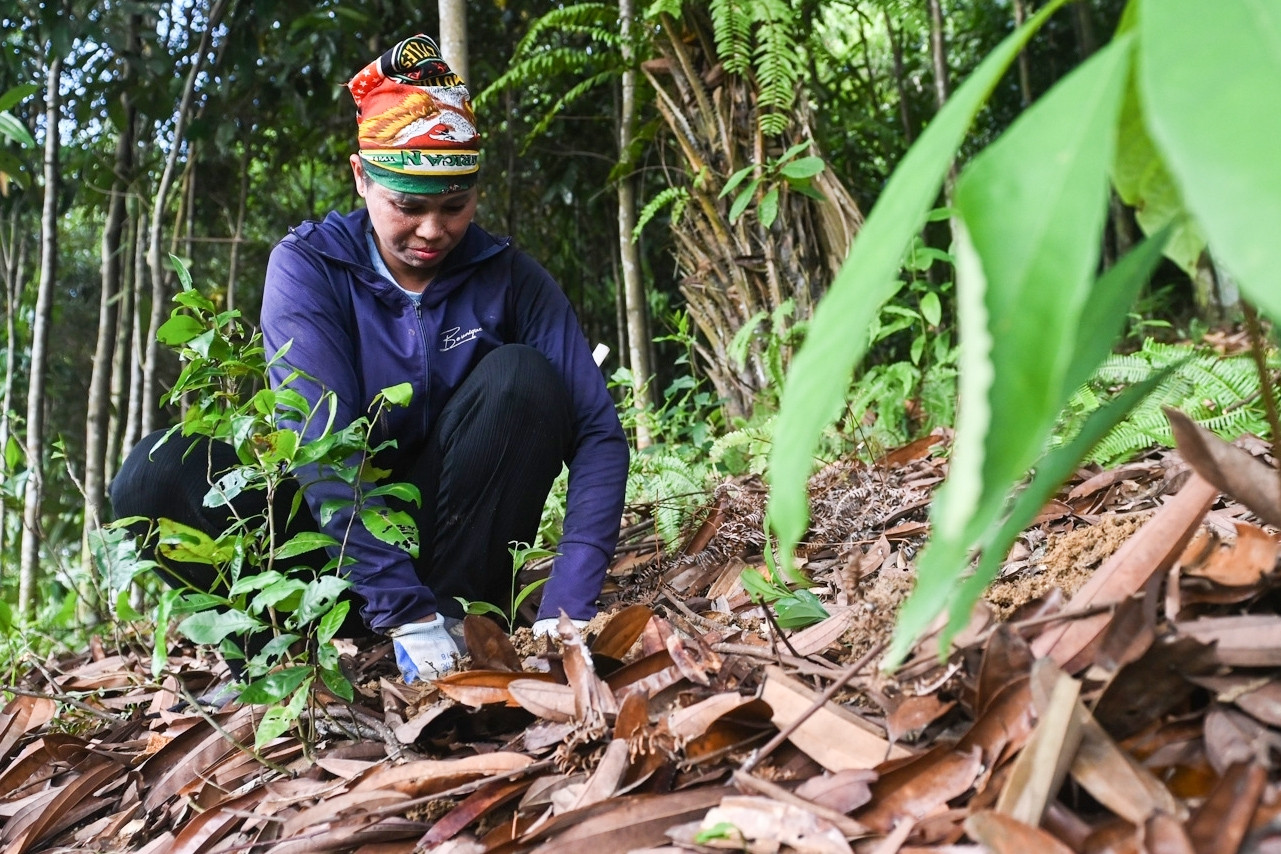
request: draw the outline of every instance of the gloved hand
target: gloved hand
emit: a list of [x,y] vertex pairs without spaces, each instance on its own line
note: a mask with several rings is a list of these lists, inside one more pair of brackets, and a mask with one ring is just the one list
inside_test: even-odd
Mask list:
[[[553,637],[559,637],[558,632],[559,617],[551,617],[537,620],[531,625],[531,630],[536,638],[542,635],[547,635]],[[573,625],[581,631],[587,626],[589,621],[570,618]]]
[[397,664],[405,683],[439,678],[454,670],[462,650],[449,630],[449,622],[459,622],[438,614],[433,621],[408,623],[390,631]]

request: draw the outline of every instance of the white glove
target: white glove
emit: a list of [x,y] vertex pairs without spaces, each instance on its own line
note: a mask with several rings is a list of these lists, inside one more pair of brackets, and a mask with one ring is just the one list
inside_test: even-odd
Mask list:
[[405,682],[440,678],[455,669],[461,652],[458,644],[449,631],[448,619],[438,614],[435,620],[427,622],[408,623],[392,630],[388,635],[392,638],[397,665]]
[[[537,620],[531,625],[531,630],[536,638],[543,635],[547,635],[551,637],[559,637],[558,632],[559,617],[551,617]],[[581,631],[587,626],[589,621],[570,618],[575,627]]]

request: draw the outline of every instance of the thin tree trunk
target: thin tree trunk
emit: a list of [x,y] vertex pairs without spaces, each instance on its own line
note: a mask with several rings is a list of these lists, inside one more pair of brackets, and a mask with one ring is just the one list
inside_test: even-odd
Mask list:
[[132,369],[131,349],[134,324],[135,284],[139,266],[134,259],[140,239],[137,201],[136,197],[128,196],[126,218],[127,232],[122,251],[129,251],[128,255],[123,258],[119,305],[116,314],[117,325],[110,378],[107,439],[104,455],[104,482],[109,484],[114,477],[117,463],[121,458],[121,449],[125,425],[128,419],[128,382]]
[[147,330],[142,389],[142,431],[144,435],[154,429],[158,406],[159,364],[159,348],[155,335],[165,316],[169,278],[162,253],[162,237],[165,207],[174,182],[176,168],[188,119],[191,114],[197,81],[205,69],[205,61],[213,31],[217,28],[227,4],[227,0],[214,0],[206,28],[202,34],[187,77],[171,137],[172,143],[152,205],[148,255],[152,302]]
[[130,356],[130,365],[126,422],[121,442],[120,459],[124,458],[143,435],[141,429],[142,421],[144,373],[142,365],[142,357],[146,347],[143,337],[147,328],[143,317],[144,296],[147,290],[146,243],[144,236],[148,229],[148,214],[140,208],[135,227],[132,326],[129,348]]
[[[17,318],[21,305],[22,281],[25,275],[29,245],[28,230],[21,227],[23,205],[19,201],[12,207],[9,239],[5,245],[4,265],[5,277],[5,321],[6,337],[3,391],[0,395],[0,471],[6,481],[13,473],[9,468],[7,452],[12,428],[11,419],[15,381],[15,356],[19,348],[17,337]],[[12,513],[7,504],[0,502],[0,577],[8,561]]]
[[947,64],[946,43],[944,29],[944,18],[941,6],[941,0],[927,0],[930,22],[931,55],[934,74],[935,93],[938,106],[941,110],[950,93],[949,69]]
[[[635,440],[639,450],[652,444],[651,432],[645,416],[655,400],[648,346],[650,338],[645,289],[641,274],[638,246],[633,238],[636,222],[636,178],[634,174],[620,176],[618,192],[618,218],[621,282],[624,293],[629,359],[636,396],[636,403],[641,409]],[[635,132],[636,116],[636,73],[632,40],[634,8],[633,0],[620,0],[620,37],[623,66],[618,135],[619,161],[628,158]]]
[[247,199],[249,188],[250,146],[246,142],[240,163],[241,181],[229,260],[228,280],[226,287],[226,307],[228,311],[236,309],[236,286],[239,273],[239,265],[247,208]]
[[466,82],[470,80],[469,71],[469,56],[467,40],[466,0],[438,0],[438,8],[440,25],[439,44],[443,58],[460,77]]
[[18,612],[25,620],[33,617],[40,547],[40,517],[44,480],[43,460],[44,454],[45,370],[48,359],[48,345],[54,287],[57,274],[58,223],[57,218],[60,88],[62,57],[54,53],[47,70],[46,135],[43,166],[44,194],[41,223],[41,260],[36,302],[33,317],[26,422],[27,433],[26,450],[28,477],[25,490],[18,605]]
[[[122,254],[125,250],[122,240],[126,215],[126,192],[133,168],[134,130],[134,112],[126,94],[123,126],[118,131],[113,183],[101,245],[101,287],[96,347],[93,359],[86,414],[84,481],[85,512],[83,522],[81,559],[85,577],[91,577],[93,566],[90,536],[99,524],[105,499],[107,440],[107,423],[110,406],[111,369],[116,348],[115,335],[118,324],[116,314],[122,276]],[[130,76],[126,67],[125,78]]]
[[902,125],[906,142],[910,145],[914,138],[911,114],[905,75],[902,44],[898,34],[895,30],[890,13],[886,9],[884,16],[891,47],[893,74],[899,105],[899,115]]
[[[1028,107],[1032,101],[1032,96],[1030,80],[1030,66],[1027,52],[1025,48],[1019,52],[1017,62],[1020,87],[1021,103],[1024,108]],[[1026,19],[1026,9],[1024,0],[1013,0],[1013,15],[1016,28],[1021,27]]]

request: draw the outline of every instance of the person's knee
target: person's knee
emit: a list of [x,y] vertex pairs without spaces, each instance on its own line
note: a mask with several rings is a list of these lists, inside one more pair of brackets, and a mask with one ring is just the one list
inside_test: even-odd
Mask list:
[[522,344],[507,344],[496,349],[483,358],[476,370],[485,372],[482,377],[489,390],[508,406],[544,406],[568,401],[568,394],[561,377],[545,356],[535,348]]

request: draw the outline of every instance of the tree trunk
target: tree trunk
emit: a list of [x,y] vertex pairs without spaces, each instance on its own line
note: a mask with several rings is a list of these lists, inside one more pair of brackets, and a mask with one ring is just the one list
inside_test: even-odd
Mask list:
[[148,263],[151,285],[151,308],[147,330],[141,394],[141,431],[143,436],[154,430],[159,397],[159,347],[156,334],[165,317],[168,298],[169,277],[162,251],[164,213],[172,187],[188,119],[191,115],[197,81],[205,70],[205,62],[213,32],[217,28],[228,0],[214,0],[206,28],[202,34],[191,64],[175,119],[168,156],[153,200],[148,245]]
[[438,7],[440,24],[439,43],[443,58],[460,77],[466,82],[470,81],[469,70],[469,57],[467,39],[466,0],[438,0]]
[[236,287],[239,274],[239,265],[247,208],[247,200],[249,192],[249,172],[251,161],[251,148],[246,141],[240,165],[241,180],[229,259],[228,281],[226,287],[226,309],[230,311],[236,309]]
[[57,216],[60,89],[62,58],[54,52],[47,71],[44,161],[43,165],[44,195],[41,223],[41,260],[36,302],[33,317],[26,422],[27,435],[26,450],[28,477],[25,490],[18,605],[18,614],[25,619],[30,619],[34,613],[41,530],[40,513],[43,495],[44,419],[45,368],[48,362],[48,346],[54,288],[57,272],[58,221]]
[[[118,323],[116,315],[122,276],[122,254],[126,251],[122,240],[126,213],[126,193],[133,169],[134,129],[134,110],[126,93],[123,126],[119,128],[111,192],[101,245],[101,287],[96,346],[92,364],[86,414],[84,479],[83,483],[85,504],[83,524],[81,559],[85,577],[91,577],[93,566],[90,536],[100,523],[105,496],[108,417],[110,406],[111,369],[116,348],[115,336]],[[127,81],[130,76],[127,66],[124,75]]]
[[142,436],[144,371],[142,365],[142,358],[146,348],[143,338],[147,328],[143,316],[144,296],[148,288],[146,257],[146,241],[143,235],[148,232],[148,214],[140,209],[136,219],[134,251],[133,299],[130,344],[128,399],[125,427],[121,442],[120,458],[124,458]]
[[[689,200],[680,219],[672,224],[683,297],[699,336],[694,351],[731,417],[749,415],[761,392],[777,389],[778,374],[789,362],[795,326],[808,322],[816,301],[843,263],[861,219],[855,200],[828,169],[815,176],[813,186],[826,198],[822,203],[780,185],[779,214],[771,227],[765,228],[751,210],[731,224],[728,216],[731,200],[719,197],[726,180],[740,168],[778,157],[795,142],[810,141],[812,154],[822,155],[813,143],[805,97],[798,98],[790,128],[778,138],[763,140],[756,127],[755,93],[751,79],[724,73],[707,20],[689,12],[680,23],[664,14],[655,44],[662,58],[641,65],[654,89],[657,107],[684,162],[683,182]],[[737,333],[750,322],[759,322],[762,314],[778,324],[765,323],[746,345],[746,363],[739,365],[729,351]],[[775,312],[790,300],[791,315]],[[683,179],[673,175],[672,184],[680,186]]]
[[[1028,55],[1026,49],[1019,51],[1017,62],[1022,107],[1026,108],[1032,103],[1032,97],[1030,78],[1030,68]],[[1021,27],[1026,19],[1026,10],[1024,0],[1013,0],[1013,15],[1016,28]]]
[[944,18],[941,6],[941,0],[927,0],[930,22],[931,53],[934,76],[935,91],[938,108],[942,108],[950,93],[949,69],[947,64],[946,43],[944,28]]
[[[26,275],[30,230],[23,227],[23,204],[19,201],[14,204],[10,212],[11,216],[9,238],[4,244],[5,306],[5,322],[6,336],[3,390],[0,394],[0,474],[6,482],[14,473],[9,467],[7,454],[12,428],[11,419],[16,372],[15,357],[19,350],[17,324],[17,318],[21,308],[22,283]],[[6,502],[0,501],[0,576],[2,576],[10,554],[11,510]]]
[[114,477],[117,463],[122,457],[121,450],[129,405],[128,390],[133,361],[130,357],[134,324],[135,284],[139,266],[135,259],[140,238],[137,199],[131,195],[127,200],[126,221],[128,228],[121,252],[129,253],[123,256],[120,296],[116,314],[117,325],[110,377],[107,438],[104,456],[104,482],[109,484]]
[[[646,417],[655,399],[648,345],[651,338],[648,319],[646,293],[642,278],[638,246],[633,236],[636,224],[636,175],[629,172],[618,179],[618,218],[621,283],[624,295],[629,359],[636,397],[635,403],[641,410],[637,423],[635,441],[638,449],[649,447],[653,441]],[[623,66],[618,131],[618,148],[620,162],[628,159],[635,132],[636,116],[636,70],[634,66],[633,31],[634,3],[630,0],[620,0],[620,37]]]

